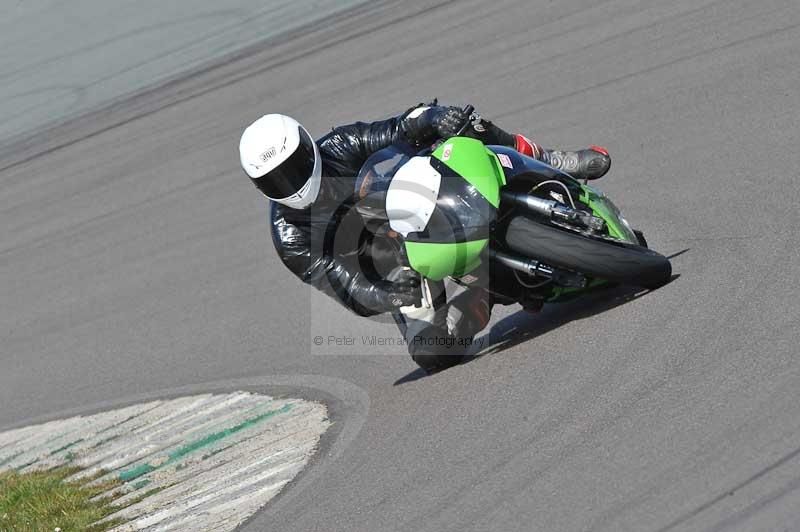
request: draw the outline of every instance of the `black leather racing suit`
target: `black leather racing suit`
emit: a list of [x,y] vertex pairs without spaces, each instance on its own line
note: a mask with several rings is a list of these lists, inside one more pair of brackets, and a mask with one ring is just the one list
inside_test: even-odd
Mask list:
[[[420,130],[414,118],[408,117],[414,108],[399,116],[371,123],[359,122],[334,128],[331,132],[317,141],[322,159],[322,179],[318,197],[309,208],[298,210],[273,202],[271,213],[272,235],[276,249],[283,263],[301,280],[334,297],[357,315],[368,316],[387,311],[380,308],[380,293],[386,281],[372,268],[363,268],[363,254],[379,255],[375,246],[358,236],[361,232],[357,226],[354,230],[343,230],[343,224],[355,223],[350,216],[356,178],[362,166],[372,154],[399,141],[412,139],[421,145],[437,140],[432,132]],[[515,145],[516,137],[501,130],[487,121],[480,121],[480,126],[470,128],[468,134],[487,144]],[[470,336],[476,332],[471,330],[488,324],[488,311],[485,303],[480,303],[476,312],[482,315],[471,317],[469,310],[458,312],[467,316],[461,323],[470,323],[462,333]],[[439,291],[439,316],[425,334],[460,335],[463,331],[446,330],[442,287],[436,287]],[[407,328],[404,318],[396,312],[395,317],[404,335]],[[460,299],[474,299],[474,293]],[[381,258],[373,256],[373,262]],[[414,349],[409,342],[409,351]]]

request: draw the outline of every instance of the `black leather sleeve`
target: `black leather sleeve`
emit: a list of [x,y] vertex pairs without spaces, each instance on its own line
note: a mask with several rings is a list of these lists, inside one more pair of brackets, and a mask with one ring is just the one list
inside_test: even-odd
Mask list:
[[[341,227],[342,213],[311,209],[298,211],[273,202],[271,215],[272,235],[277,252],[284,265],[305,283],[309,284],[338,300],[342,305],[361,316],[372,316],[388,310],[385,306],[387,282],[376,278],[371,269],[363,265],[363,245],[359,245],[360,237],[354,219],[350,218],[345,223],[354,227]],[[347,239],[353,239],[353,245],[348,245]]]
[[382,121],[369,123],[359,122],[334,128],[330,133],[318,141],[322,156],[335,166],[339,174],[355,176],[371,154],[392,144],[398,139],[400,118],[398,117]]
[[401,115],[384,120],[369,123],[359,122],[337,127],[318,141],[321,153],[330,165],[335,168],[340,175],[356,175],[361,167],[372,154],[399,141],[410,141],[420,144],[436,141],[435,133],[430,124],[418,117],[412,118],[408,116],[419,107],[430,107],[427,105],[421,104],[409,109]]
[[[318,141],[322,155],[339,174],[355,176],[371,154],[401,140],[410,141],[419,145],[436,141],[436,134],[431,125],[422,117],[410,118],[410,114],[419,107],[437,107],[421,104],[411,108],[401,115],[385,120],[368,123],[359,122],[334,128],[331,132]],[[515,137],[492,123],[478,116],[467,129],[464,135],[475,138],[488,145],[515,146]]]

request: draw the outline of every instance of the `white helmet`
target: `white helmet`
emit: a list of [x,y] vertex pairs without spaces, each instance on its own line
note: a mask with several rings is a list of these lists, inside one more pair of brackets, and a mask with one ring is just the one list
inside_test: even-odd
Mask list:
[[260,118],[243,131],[239,147],[241,165],[258,189],[270,199],[295,209],[304,209],[314,202],[319,192],[321,179],[321,161],[318,147],[305,128],[292,118],[278,114],[270,114]]

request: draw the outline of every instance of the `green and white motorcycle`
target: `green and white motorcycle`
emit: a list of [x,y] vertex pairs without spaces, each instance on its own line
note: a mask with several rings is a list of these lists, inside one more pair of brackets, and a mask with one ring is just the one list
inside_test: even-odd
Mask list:
[[671,265],[667,258],[647,248],[643,234],[633,229],[610,199],[601,192],[548,165],[503,146],[487,146],[469,137],[452,137],[432,150],[419,152],[409,145],[393,145],[370,156],[357,178],[358,210],[364,218],[382,221],[383,230],[395,243],[402,262],[432,282],[450,278],[466,286],[476,283],[489,287],[496,302],[507,304],[519,303],[525,308],[541,307],[543,302],[560,302],[603,284],[613,283],[655,288],[671,280]]

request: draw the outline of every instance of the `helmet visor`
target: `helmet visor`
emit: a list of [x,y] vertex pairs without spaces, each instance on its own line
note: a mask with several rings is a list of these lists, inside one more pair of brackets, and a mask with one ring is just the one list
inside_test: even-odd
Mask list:
[[315,153],[314,142],[304,129],[299,128],[299,145],[293,154],[289,158],[274,169],[263,176],[252,179],[256,186],[268,197],[276,200],[285,199],[297,193],[306,184],[313,174],[315,162]]

